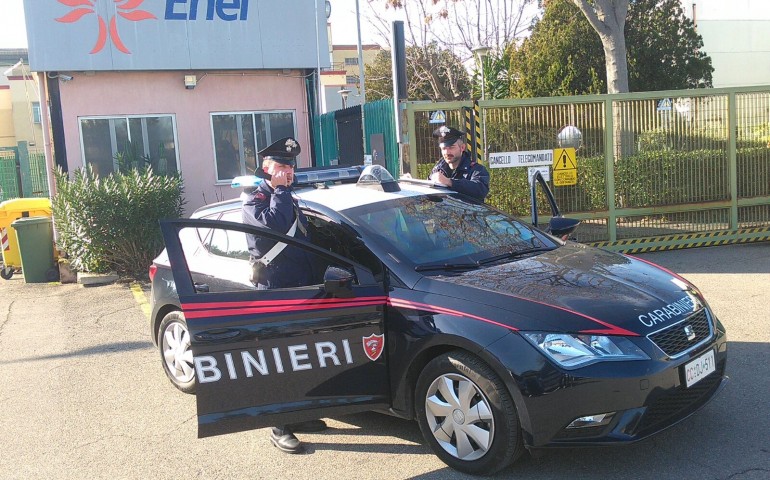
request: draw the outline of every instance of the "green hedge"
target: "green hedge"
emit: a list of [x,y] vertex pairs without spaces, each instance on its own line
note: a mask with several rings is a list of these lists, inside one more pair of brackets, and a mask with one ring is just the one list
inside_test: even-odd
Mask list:
[[143,277],[147,275],[148,267],[164,246],[158,220],[165,218],[180,218],[183,212],[183,182],[179,175],[162,176],[154,174],[149,168],[116,173],[100,179],[89,166],[76,171],[71,179],[60,169],[55,173],[57,192],[52,201],[52,209],[58,237],[58,247],[66,253],[73,267],[79,271],[102,273],[114,271],[121,275]]

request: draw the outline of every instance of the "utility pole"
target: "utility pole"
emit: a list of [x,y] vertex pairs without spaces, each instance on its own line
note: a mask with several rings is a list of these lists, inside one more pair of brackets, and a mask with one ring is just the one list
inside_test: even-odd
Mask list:
[[366,97],[365,90],[364,64],[363,59],[363,52],[361,36],[360,14],[359,5],[359,0],[356,0],[356,14],[357,34],[358,44],[357,42],[358,52],[359,78],[359,91],[361,102],[361,122],[363,146],[363,154],[366,155],[366,137],[365,110]]

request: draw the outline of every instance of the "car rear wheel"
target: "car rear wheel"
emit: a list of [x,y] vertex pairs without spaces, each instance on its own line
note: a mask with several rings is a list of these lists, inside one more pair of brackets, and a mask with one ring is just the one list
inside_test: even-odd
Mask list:
[[191,394],[195,393],[195,372],[193,362],[193,354],[191,348],[190,336],[184,315],[179,311],[174,311],[167,314],[163,319],[160,326],[158,344],[164,370],[171,381],[178,389],[185,393]]
[[509,465],[522,454],[522,438],[516,410],[513,401],[504,384],[486,363],[467,352],[455,351],[437,357],[426,365],[417,381],[415,398],[417,418],[424,437],[438,457],[453,469],[476,475],[490,475]]

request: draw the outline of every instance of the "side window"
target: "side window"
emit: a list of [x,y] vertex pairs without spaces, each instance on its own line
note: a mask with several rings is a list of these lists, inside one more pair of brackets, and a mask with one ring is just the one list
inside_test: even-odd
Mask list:
[[249,254],[246,238],[246,234],[242,232],[219,229],[213,229],[211,235],[211,239],[208,245],[209,250],[212,254],[225,257],[242,260],[249,260]]
[[249,259],[248,242],[253,242],[257,251],[263,256],[272,250],[276,242],[263,234],[252,234],[217,226],[207,230],[206,236],[209,240],[205,246],[208,252],[183,247],[192,234],[195,241],[196,229],[188,228],[180,230],[180,238],[191,275],[195,284],[206,284],[208,293],[248,290],[263,290],[297,288],[320,288],[323,284],[324,274],[329,266],[350,270],[347,265],[339,263],[301,247],[287,245],[274,256],[268,265],[259,263],[260,267],[254,269]]
[[312,242],[320,247],[342,256],[362,265],[371,271],[377,281],[383,281],[383,266],[380,261],[353,232],[341,225],[324,218],[305,213],[308,218]]

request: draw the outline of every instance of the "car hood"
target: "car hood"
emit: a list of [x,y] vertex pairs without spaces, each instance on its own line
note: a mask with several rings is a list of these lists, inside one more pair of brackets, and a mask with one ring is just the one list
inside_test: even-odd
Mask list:
[[535,256],[460,274],[425,278],[415,287],[457,297],[457,286],[465,287],[461,297],[476,305],[494,307],[512,314],[493,319],[521,330],[564,331],[616,335],[644,335],[661,329],[682,319],[702,307],[704,303],[697,289],[679,276],[648,262],[628,256],[570,243],[554,250]]

